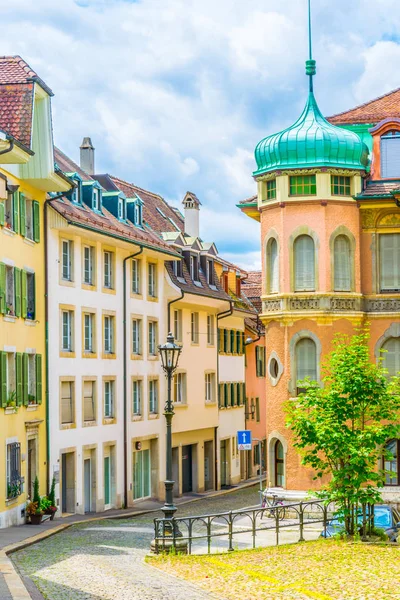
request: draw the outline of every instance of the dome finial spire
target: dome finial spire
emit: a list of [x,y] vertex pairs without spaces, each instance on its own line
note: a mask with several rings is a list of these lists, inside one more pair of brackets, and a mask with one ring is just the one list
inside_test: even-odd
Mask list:
[[316,61],[312,57],[312,34],[311,11],[311,0],[308,0],[308,26],[309,48],[309,58],[306,62],[306,73],[309,77],[309,88],[310,92],[313,92],[313,77],[316,73]]

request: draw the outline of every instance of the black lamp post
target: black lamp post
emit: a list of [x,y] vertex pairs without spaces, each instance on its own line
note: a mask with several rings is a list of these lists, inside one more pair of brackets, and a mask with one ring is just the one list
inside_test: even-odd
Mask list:
[[[173,502],[173,488],[174,482],[172,479],[172,418],[174,414],[174,409],[172,399],[172,379],[178,365],[178,361],[182,350],[182,346],[175,344],[173,334],[169,333],[165,344],[158,346],[158,350],[161,358],[162,366],[167,378],[167,400],[164,409],[164,413],[166,420],[166,469],[165,492],[165,503],[162,509],[165,519],[172,519],[177,509]],[[165,532],[172,535],[172,526],[166,523]]]

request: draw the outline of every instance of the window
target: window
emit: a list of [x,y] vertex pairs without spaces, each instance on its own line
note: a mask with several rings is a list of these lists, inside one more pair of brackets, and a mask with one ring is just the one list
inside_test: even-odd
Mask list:
[[100,190],[97,188],[93,188],[93,195],[92,208],[97,211],[99,210],[100,206]]
[[300,382],[301,382],[308,378],[312,381],[317,381],[318,377],[317,372],[317,361],[316,344],[311,338],[303,338],[297,342],[295,349],[296,365],[297,394],[301,393],[306,388],[302,387],[298,387]]
[[174,275],[179,278],[183,278],[183,265],[182,260],[177,260],[172,262],[172,266]]
[[63,310],[62,313],[62,352],[73,352],[73,311]]
[[276,179],[272,179],[272,180],[267,181],[266,187],[267,199],[268,200],[277,198],[276,197]]
[[16,297],[15,291],[16,287],[15,284],[16,283],[15,270],[19,275],[19,271],[17,271],[12,267],[6,266],[5,272],[6,274],[6,314],[13,315],[13,317],[16,313],[15,309],[16,301],[15,303]]
[[215,285],[214,278],[214,261],[210,259],[207,259],[207,279],[208,283],[210,286],[214,286]]
[[211,403],[215,402],[215,374],[213,373],[206,373],[205,378],[205,401]]
[[265,377],[266,371],[266,350],[264,346],[256,346],[255,348],[256,360],[256,376],[259,377]]
[[194,312],[192,313],[191,314],[191,342],[195,344],[199,344],[199,314],[198,312]]
[[135,202],[134,205],[134,224],[137,226],[141,226],[142,224],[142,209],[141,205],[137,202]]
[[137,355],[141,355],[142,351],[141,340],[141,331],[142,323],[140,319],[132,319],[132,354]]
[[7,464],[6,469],[7,499],[17,498],[22,492],[22,488],[23,480],[21,476],[21,446],[19,442],[16,442],[7,444],[6,457]]
[[267,248],[267,293],[275,293],[279,292],[279,263],[278,244],[276,238],[272,238],[268,241]]
[[178,404],[182,404],[186,403],[186,373],[179,372],[175,374],[174,379],[174,402]]
[[285,487],[285,470],[284,451],[282,443],[278,440],[277,440],[274,447],[275,461],[275,485],[278,487]]
[[84,353],[92,353],[95,351],[94,348],[94,314],[88,313],[84,313]]
[[14,225],[14,220],[17,227],[17,221],[14,217],[14,205],[17,204],[17,194],[8,190],[5,202],[5,225],[7,229],[15,230]]
[[351,178],[348,176],[341,176],[331,175],[331,195],[350,196],[351,194]]
[[389,234],[384,234],[379,236],[380,256],[380,286],[381,292],[390,291],[400,291],[400,234],[396,233]]
[[385,485],[387,486],[392,485],[390,486],[400,485],[400,440],[395,439],[389,441],[385,446],[385,454],[388,453],[392,456],[391,457],[383,456],[382,461],[382,468],[386,471],[385,478]]
[[74,411],[74,383],[69,381],[61,382],[61,424],[70,424],[74,423],[75,418]]
[[[15,353],[5,353],[5,360],[4,364],[6,373],[4,373],[6,381],[7,392],[6,397],[6,401],[7,403],[11,402],[16,403],[17,397],[17,392],[16,361],[16,357]],[[2,382],[4,385],[3,375],[2,377]]]
[[241,294],[241,282],[240,275],[237,275],[236,278],[236,296],[240,298]]
[[149,382],[149,412],[152,414],[157,414],[158,412],[158,379],[150,379]]
[[140,294],[141,284],[140,271],[141,273],[141,261],[137,259],[133,259],[132,262],[132,293],[135,294]]
[[118,203],[118,219],[121,220],[125,220],[125,211],[124,200],[121,198],[119,198]]
[[113,316],[105,315],[104,318],[104,354],[114,354],[114,332],[115,320]]
[[89,285],[93,285],[94,281],[93,275],[94,273],[94,247],[88,246],[84,246],[84,261],[83,276],[83,280],[84,284]]
[[223,273],[221,277],[221,285],[224,291],[227,293],[229,292],[229,284],[228,273]]
[[345,235],[340,235],[335,238],[334,245],[334,291],[351,291],[351,252],[349,239]]
[[152,263],[148,263],[148,295],[151,297],[156,297],[157,295],[157,268],[156,264]]
[[214,316],[212,315],[207,315],[207,344],[210,345],[214,345],[214,335],[215,337],[214,328]]
[[290,196],[303,196],[316,195],[316,175],[307,175],[305,176],[290,176]]
[[24,235],[27,239],[34,240],[34,213],[33,202],[22,194],[20,194],[20,225],[21,235]]
[[96,420],[95,392],[95,382],[91,381],[84,381],[83,386],[83,422],[92,422]]
[[81,202],[81,184],[79,180],[75,180],[74,182],[76,185],[71,194],[71,201],[74,203],[80,204]]
[[382,349],[385,352],[382,352],[382,366],[388,370],[388,376],[391,377],[399,375],[400,369],[400,338],[390,338],[383,344]]
[[177,341],[181,342],[182,340],[182,310],[178,309],[174,309],[174,335],[175,341]]
[[390,178],[394,177],[396,178],[400,176],[400,131],[390,131],[381,137],[381,178]]
[[[21,285],[22,307],[22,316],[30,320],[35,320],[35,274],[33,273],[22,271],[21,274]],[[24,299],[26,295],[26,312],[24,305]]]
[[255,400],[255,405],[256,421],[259,422],[260,422],[260,400],[257,396]]
[[154,321],[149,321],[148,326],[148,351],[149,355],[154,356],[158,355],[157,354],[157,323]]
[[104,251],[103,255],[104,265],[104,288],[109,289],[113,289],[113,252],[109,251]]
[[191,255],[190,258],[190,273],[192,280],[198,282],[199,280],[199,274],[198,257],[196,256]]
[[[23,355],[23,363],[27,364],[28,386],[28,404],[37,404],[36,394],[37,396],[37,384],[36,371],[37,369],[36,362],[37,355],[30,354],[28,355]],[[26,377],[26,373],[24,373],[24,377]]]
[[114,409],[115,401],[114,403],[115,383],[113,380],[106,380],[104,383],[104,418],[114,418]]
[[142,381],[137,379],[132,381],[133,414],[137,416],[141,415],[142,409]]
[[295,279],[295,291],[315,291],[315,262],[314,241],[309,235],[302,235],[297,237],[294,243],[294,257]]
[[62,240],[62,279],[66,281],[72,281],[73,276],[72,269],[73,244],[73,242],[69,240]]

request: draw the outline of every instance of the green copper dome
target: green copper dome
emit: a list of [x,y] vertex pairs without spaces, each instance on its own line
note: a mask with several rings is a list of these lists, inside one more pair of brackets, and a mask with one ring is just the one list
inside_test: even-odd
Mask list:
[[[368,148],[356,133],[334,126],[325,119],[320,111],[314,96],[311,85],[310,91],[306,105],[300,117],[293,125],[279,133],[269,136],[260,141],[255,150],[255,157],[258,169],[252,175],[258,175],[275,170],[321,167],[332,167],[344,169],[365,169],[368,164]],[[314,68],[313,72],[307,72],[311,77],[315,73],[315,61],[306,61],[309,71]]]

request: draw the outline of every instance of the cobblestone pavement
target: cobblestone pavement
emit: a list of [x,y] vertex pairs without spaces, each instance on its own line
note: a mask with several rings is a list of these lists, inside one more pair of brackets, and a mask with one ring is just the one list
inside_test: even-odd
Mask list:
[[[152,522],[154,517],[162,514],[154,514],[128,519],[98,521],[76,525],[65,531],[14,554],[12,558],[23,577],[32,580],[47,600],[197,600],[215,597],[186,581],[174,578],[145,564],[144,558],[149,548],[153,533]],[[222,496],[204,499],[179,507],[179,516],[234,510],[256,504],[258,500],[257,487],[252,487]]]
[[4,575],[0,573],[0,596],[1,600],[12,600],[12,596],[11,595],[7,584],[5,580]]

